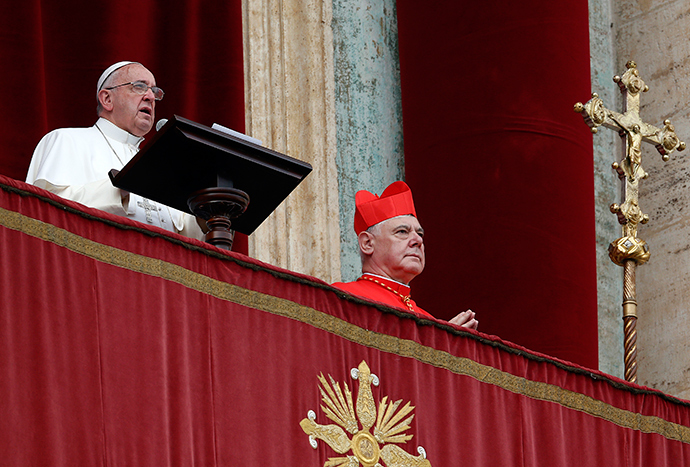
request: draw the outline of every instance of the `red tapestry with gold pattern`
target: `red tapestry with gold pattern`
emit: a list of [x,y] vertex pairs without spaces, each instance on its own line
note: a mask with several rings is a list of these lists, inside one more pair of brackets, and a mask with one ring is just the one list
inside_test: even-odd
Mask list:
[[550,466],[678,466],[690,463],[690,405],[661,393],[515,346],[501,339],[353,298],[317,279],[296,274],[192,240],[83,207],[11,179],[0,177],[0,465],[7,466],[358,466]]

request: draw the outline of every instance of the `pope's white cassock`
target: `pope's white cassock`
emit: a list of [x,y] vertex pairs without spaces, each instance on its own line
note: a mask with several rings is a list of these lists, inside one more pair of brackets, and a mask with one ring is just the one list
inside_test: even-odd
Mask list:
[[135,136],[100,117],[94,126],[87,128],[64,128],[55,130],[44,136],[35,149],[28,172],[26,182],[47,190],[60,196],[103,211],[123,216],[193,238],[202,239],[203,235],[195,217],[164,205],[121,190],[113,186],[107,174],[112,169],[122,169],[137,153],[144,138]]

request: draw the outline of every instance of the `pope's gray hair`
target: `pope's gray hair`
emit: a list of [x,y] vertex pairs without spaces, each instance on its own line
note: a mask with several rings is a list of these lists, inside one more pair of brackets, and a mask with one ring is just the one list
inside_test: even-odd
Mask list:
[[[101,89],[106,89],[104,88],[110,87],[119,80],[121,76],[125,69],[131,65],[126,65],[116,70],[109,75],[103,83]],[[100,117],[103,110],[104,110],[102,106],[99,97],[97,100],[97,116]]]

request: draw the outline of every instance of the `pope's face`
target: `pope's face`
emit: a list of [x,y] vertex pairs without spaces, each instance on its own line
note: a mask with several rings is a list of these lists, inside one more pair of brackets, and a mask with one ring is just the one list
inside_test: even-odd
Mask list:
[[[136,136],[144,136],[150,131],[154,123],[155,115],[155,100],[152,90],[148,89],[144,95],[137,94],[129,84],[110,90],[113,107],[110,118],[117,126]],[[144,67],[138,64],[133,64],[123,68],[113,86],[130,82],[141,81],[150,86],[155,86],[155,79],[152,73]]]
[[415,216],[402,216],[389,219],[380,223],[374,232],[373,249],[371,257],[371,264],[378,273],[403,283],[407,284],[415,277],[423,271],[425,264],[425,250],[423,240],[424,231]]

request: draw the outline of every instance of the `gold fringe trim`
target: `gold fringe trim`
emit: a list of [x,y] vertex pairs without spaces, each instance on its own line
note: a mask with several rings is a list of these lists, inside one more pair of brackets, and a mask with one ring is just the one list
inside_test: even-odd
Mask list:
[[615,407],[588,396],[549,384],[530,380],[507,373],[492,367],[411,341],[367,330],[312,308],[290,301],[223,282],[159,259],[147,257],[95,242],[57,227],[12,211],[0,208],[0,225],[52,243],[101,262],[136,272],[172,281],[189,288],[232,303],[303,322],[317,328],[356,343],[385,352],[409,358],[477,380],[532,399],[550,402],[608,421],[622,427],[646,433],[656,433],[668,439],[690,443],[690,428],[655,416],[647,416]]

